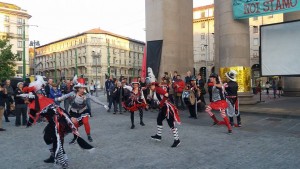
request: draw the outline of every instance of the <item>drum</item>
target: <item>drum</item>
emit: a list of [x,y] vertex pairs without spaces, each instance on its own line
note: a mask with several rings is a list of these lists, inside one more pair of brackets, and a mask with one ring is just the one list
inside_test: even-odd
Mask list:
[[182,94],[182,98],[183,102],[187,105],[195,105],[196,100],[195,95],[195,93],[191,90],[184,90]]

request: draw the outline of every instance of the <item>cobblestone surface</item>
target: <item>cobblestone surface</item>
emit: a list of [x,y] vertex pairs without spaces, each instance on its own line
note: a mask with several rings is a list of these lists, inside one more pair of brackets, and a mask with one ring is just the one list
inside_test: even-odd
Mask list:
[[[215,126],[211,127],[212,122],[206,113],[199,113],[199,119],[189,119],[187,111],[181,112],[182,121],[182,125],[178,126],[180,138],[182,142],[178,148],[172,148],[170,147],[173,142],[173,137],[165,121],[164,120],[163,138],[161,142],[156,142],[150,139],[150,136],[156,133],[156,111],[149,111],[144,113],[144,121],[146,126],[140,126],[138,114],[135,117],[136,129],[130,130],[130,118],[129,113],[113,115],[112,113],[107,113],[102,107],[93,104],[93,116],[90,120],[94,142],[91,144],[96,147],[95,151],[91,152],[80,149],[77,144],[73,145],[65,144],[65,148],[70,160],[70,168],[75,169],[87,168],[92,169],[139,169],[143,168],[150,169],[154,168],[157,169],[221,169],[238,169],[242,168],[247,169],[292,169],[299,168],[300,164],[299,158],[300,150],[300,119],[286,118],[281,118],[269,116],[245,115],[242,116],[243,127],[239,128],[233,128],[233,135],[227,135],[225,126]],[[12,122],[8,123],[3,122],[7,132],[0,132],[0,169],[43,169],[54,168],[52,164],[48,164],[42,163],[44,159],[48,158],[49,153],[43,140],[42,133],[46,123],[40,123],[30,128],[20,127],[14,127],[14,118],[10,118]],[[85,130],[82,126],[79,131],[86,140]],[[71,140],[72,136],[68,134],[66,141]],[[104,101],[104,96],[100,97]],[[220,117],[219,113],[215,113]]]

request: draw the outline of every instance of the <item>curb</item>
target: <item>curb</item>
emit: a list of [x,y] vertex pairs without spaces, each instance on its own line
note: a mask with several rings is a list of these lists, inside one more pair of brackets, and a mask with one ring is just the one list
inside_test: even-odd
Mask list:
[[283,114],[278,114],[258,112],[253,112],[241,111],[242,114],[250,115],[263,116],[270,116],[280,118],[296,119],[300,119],[300,113],[299,115]]

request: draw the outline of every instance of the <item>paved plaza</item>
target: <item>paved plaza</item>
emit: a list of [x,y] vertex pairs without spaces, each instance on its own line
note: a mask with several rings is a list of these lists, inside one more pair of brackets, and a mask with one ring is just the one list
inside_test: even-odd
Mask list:
[[[156,133],[156,111],[149,111],[144,113],[144,121],[146,126],[140,126],[138,114],[135,117],[136,129],[130,129],[130,120],[129,113],[114,115],[105,111],[103,107],[93,104],[93,116],[90,120],[94,142],[92,144],[97,148],[92,152],[86,151],[79,148],[78,144],[72,145],[67,144],[72,139],[72,135],[67,135],[66,140],[65,149],[69,157],[71,169],[145,169],[228,169],[289,169],[299,168],[300,164],[299,158],[300,152],[300,118],[285,118],[264,114],[260,115],[248,113],[242,114],[243,127],[239,128],[233,128],[233,135],[228,135],[225,126],[211,126],[212,122],[206,113],[199,113],[199,119],[189,119],[187,111],[181,112],[182,125],[178,126],[181,145],[177,148],[170,147],[173,142],[173,137],[171,131],[164,120],[163,138],[161,142],[157,142],[150,139],[150,136]],[[14,126],[14,117],[11,117],[11,123],[3,123],[7,131],[0,133],[0,169],[43,169],[54,168],[53,164],[46,164],[42,161],[48,157],[49,153],[43,139],[42,134],[46,123],[41,123],[29,128]],[[86,136],[84,131],[84,127],[80,127],[80,132],[87,141]],[[100,99],[104,101],[106,96],[101,95]]]

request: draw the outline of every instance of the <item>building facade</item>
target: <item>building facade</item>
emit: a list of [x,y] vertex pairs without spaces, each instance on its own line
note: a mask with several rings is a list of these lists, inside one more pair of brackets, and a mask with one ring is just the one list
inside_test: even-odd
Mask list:
[[12,45],[12,51],[13,53],[18,55],[16,62],[16,66],[15,68],[17,77],[18,76],[22,76],[23,74],[23,32],[25,28],[25,56],[26,74],[29,74],[29,60],[28,43],[29,39],[28,32],[28,21],[31,17],[26,10],[24,10],[17,6],[13,4],[11,4],[0,2],[0,38],[3,39],[8,39],[10,44]]
[[98,84],[98,87],[103,87],[105,82],[105,77],[111,75],[117,78],[123,76],[129,78],[140,76],[145,43],[109,32],[99,29],[94,29],[69,37],[35,48],[36,54],[35,58],[36,68],[35,73],[58,80],[65,79],[72,79],[76,73],[76,66],[77,68],[77,75],[83,75],[89,82],[92,80]]
[[[194,66],[196,73],[202,73],[205,77],[205,73],[204,69],[206,68],[207,74],[210,74],[214,69],[215,48],[214,33],[214,4],[210,5],[194,8],[193,13],[194,50]],[[272,15],[260,17],[254,17],[249,19],[250,43],[250,63],[252,70],[252,86],[256,85],[258,80],[263,80],[260,76],[259,56],[260,36],[260,26],[262,25],[283,22],[283,14],[275,14],[277,15]],[[266,77],[263,81],[263,85],[266,80]]]

